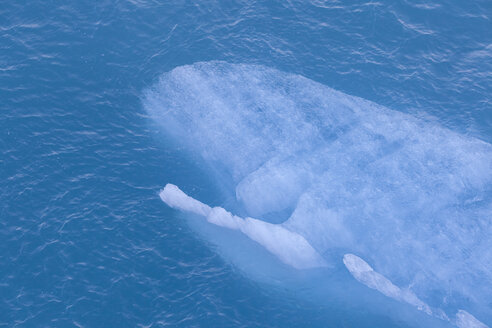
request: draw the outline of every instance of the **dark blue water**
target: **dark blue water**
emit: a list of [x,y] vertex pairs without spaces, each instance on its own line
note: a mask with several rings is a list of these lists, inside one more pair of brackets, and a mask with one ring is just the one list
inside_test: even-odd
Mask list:
[[[143,93],[164,73],[180,66],[201,61],[222,60],[231,63],[257,64],[304,76],[333,88],[433,122],[458,133],[492,143],[492,2],[484,1],[416,2],[412,1],[354,2],[324,1],[298,2],[214,2],[103,1],[91,2],[27,1],[3,1],[0,11],[0,327],[107,327],[216,326],[391,327],[411,325],[412,310],[396,316],[368,313],[358,306],[356,316],[346,304],[298,295],[283,284],[270,284],[250,278],[224,257],[159,200],[158,191],[169,181],[181,186],[200,200],[217,204],[227,202],[198,162],[168,140],[142,106]],[[421,326],[432,326],[431,321],[420,321]],[[490,313],[481,320],[490,325]],[[392,302],[386,312],[392,313]]]

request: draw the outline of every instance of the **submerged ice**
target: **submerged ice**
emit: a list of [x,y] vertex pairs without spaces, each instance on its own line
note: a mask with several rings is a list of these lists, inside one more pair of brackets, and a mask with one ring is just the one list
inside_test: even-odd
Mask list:
[[[244,218],[232,214],[220,207],[212,208],[186,195],[175,186],[167,185],[160,196],[169,206],[203,216],[211,223],[242,232],[278,257],[282,262],[301,269],[343,264],[356,280],[392,298],[411,304],[427,313],[449,320],[459,327],[479,327],[492,321],[492,171],[492,146],[477,139],[458,134],[439,126],[337,91],[302,77],[259,66],[211,62],[179,67],[163,75],[157,84],[145,92],[144,105],[148,112],[176,142],[204,161],[219,186],[235,193],[237,210],[246,213]],[[261,221],[264,217],[285,216],[289,217],[279,225]]]

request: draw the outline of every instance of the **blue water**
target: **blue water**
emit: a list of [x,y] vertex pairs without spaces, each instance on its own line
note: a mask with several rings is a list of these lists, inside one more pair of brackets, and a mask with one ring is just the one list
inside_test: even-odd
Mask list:
[[[234,209],[227,178],[220,177],[220,164],[213,175],[200,157],[167,133],[145,106],[146,92],[153,89],[165,73],[184,65],[218,60],[233,64],[253,64],[289,74],[296,74],[349,95],[356,96],[419,119],[460,137],[492,143],[492,3],[488,1],[448,1],[444,3],[407,1],[357,2],[324,1],[263,3],[122,1],[83,2],[29,1],[4,1],[0,6],[0,291],[0,327],[161,327],[165,326],[358,327],[452,327],[454,322],[436,318],[363,286],[344,270],[307,272],[285,267],[255,243],[183,215],[165,206],[157,192],[170,181],[201,201]],[[482,294],[475,299],[424,288],[416,296],[433,301],[450,317],[462,307],[486,324],[492,326],[492,298]],[[468,215],[466,223],[488,233],[492,218],[490,205],[479,205],[482,221]],[[490,238],[484,237],[480,249],[463,249],[463,253],[490,259]],[[469,289],[479,292],[492,289],[488,276],[478,276]],[[195,97],[191,90],[179,90],[180,101]],[[478,176],[490,176],[486,165],[478,168]],[[480,269],[490,273],[490,262],[483,262]],[[436,148],[451,153],[450,146]],[[202,126],[190,126],[190,131],[199,130]]]

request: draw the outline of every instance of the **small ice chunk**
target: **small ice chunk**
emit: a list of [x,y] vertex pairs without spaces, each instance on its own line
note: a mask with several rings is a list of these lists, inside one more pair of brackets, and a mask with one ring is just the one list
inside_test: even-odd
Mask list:
[[355,279],[369,287],[377,290],[389,297],[397,299],[399,298],[401,292],[399,288],[391,283],[389,280],[382,275],[374,271],[372,267],[366,262],[358,256],[351,254],[345,254],[343,260],[344,264]]
[[244,223],[243,219],[234,215],[227,211],[223,208],[219,207],[214,207],[211,211],[207,217],[207,221],[211,223],[216,225],[234,230],[240,230]]
[[488,328],[488,326],[481,322],[472,315],[469,313],[463,310],[459,310],[456,315],[456,325],[460,328]]
[[343,260],[346,267],[355,279],[362,283],[370,288],[377,290],[383,294],[394,299],[406,302],[414,306],[428,314],[432,314],[430,307],[418,298],[414,293],[409,290],[403,290],[393,284],[392,282],[382,275],[374,270],[369,264],[359,257],[353,254],[345,254]]

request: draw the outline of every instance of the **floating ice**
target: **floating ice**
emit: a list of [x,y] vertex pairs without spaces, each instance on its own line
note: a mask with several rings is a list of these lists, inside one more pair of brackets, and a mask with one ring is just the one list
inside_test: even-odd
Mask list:
[[[351,271],[355,278],[391,297],[433,309],[442,309],[450,318],[460,309],[466,309],[481,321],[492,323],[492,146],[477,139],[455,133],[439,126],[337,91],[302,77],[259,66],[209,62],[180,67],[164,74],[156,85],[145,92],[144,105],[149,113],[177,143],[201,158],[219,186],[236,194],[237,210],[257,218],[282,217],[287,220],[278,226],[257,220],[238,218],[221,209],[213,210],[183,194],[163,199],[171,206],[202,215],[213,223],[241,231],[294,267],[309,267],[299,251],[289,258],[282,255],[284,246],[296,250],[298,243],[310,248],[330,265],[341,264],[345,254],[359,254],[361,262],[348,257],[348,268],[364,267],[370,271]],[[463,312],[458,312],[455,325],[472,327],[473,320]],[[310,263],[318,263],[315,255]]]

